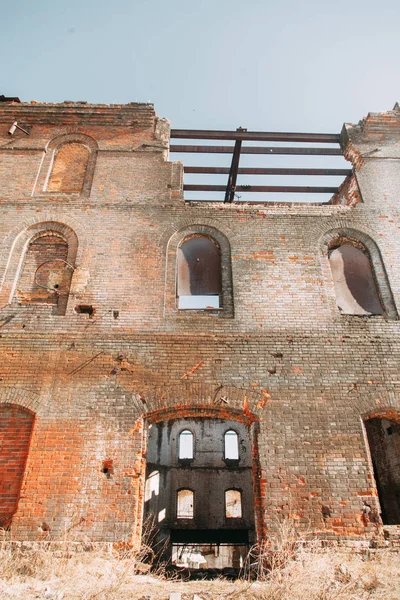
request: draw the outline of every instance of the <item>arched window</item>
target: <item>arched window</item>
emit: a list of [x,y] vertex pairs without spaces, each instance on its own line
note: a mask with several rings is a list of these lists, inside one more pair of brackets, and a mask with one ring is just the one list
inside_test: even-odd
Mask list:
[[55,314],[65,314],[74,266],[68,262],[68,244],[66,240],[60,233],[53,231],[44,231],[33,239],[29,245],[25,255],[23,265],[18,283],[16,295],[20,303],[33,304],[49,304],[55,306]]
[[379,315],[383,314],[383,310],[370,260],[366,252],[350,244],[346,244],[338,247],[330,252],[329,258],[334,284],[337,304],[342,314],[353,315]]
[[46,192],[77,193],[81,193],[83,189],[90,153],[88,148],[81,143],[74,142],[63,144],[56,152],[50,176],[47,185]]
[[239,490],[231,489],[225,491],[225,514],[226,518],[242,518],[242,504],[241,493]]
[[193,459],[194,455],[194,437],[191,431],[187,430],[183,430],[179,435],[179,439],[178,458],[181,460],[188,460]]
[[225,460],[239,460],[239,443],[238,434],[233,430],[228,430],[224,436],[224,456]]
[[205,235],[195,234],[185,239],[178,249],[178,263],[177,267],[178,275],[177,289],[179,309],[211,309],[220,308],[221,282],[221,255],[220,248],[215,240]]
[[177,519],[193,519],[194,515],[194,494],[192,490],[188,489],[180,489],[177,494]]

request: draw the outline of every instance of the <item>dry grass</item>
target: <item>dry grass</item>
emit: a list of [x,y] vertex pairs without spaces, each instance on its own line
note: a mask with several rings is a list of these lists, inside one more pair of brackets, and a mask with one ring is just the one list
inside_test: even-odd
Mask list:
[[186,582],[166,580],[161,573],[148,575],[139,555],[127,550],[118,554],[88,547],[86,551],[75,551],[73,545],[65,543],[56,547],[50,544],[33,547],[17,547],[6,542],[0,543],[0,600],[29,600],[33,599],[70,600],[167,600],[171,592],[182,592],[182,600],[191,600],[196,592],[203,600],[226,599],[282,600],[389,600],[400,599],[400,554],[388,551],[380,551],[372,557],[338,550],[316,551],[295,549],[290,537],[286,537],[278,546],[272,549],[268,547],[254,549],[250,561],[257,572],[257,581],[243,579],[233,582],[223,580]]

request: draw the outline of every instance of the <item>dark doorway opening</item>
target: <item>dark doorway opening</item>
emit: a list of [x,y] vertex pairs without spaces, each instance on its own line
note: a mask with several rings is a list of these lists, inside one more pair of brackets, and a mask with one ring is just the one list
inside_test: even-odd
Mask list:
[[400,524],[400,424],[384,418],[373,418],[365,422],[365,426],[367,434],[381,509],[381,515],[383,523],[387,525]]
[[[144,533],[151,526],[151,545],[154,555],[174,569],[222,571],[228,569],[229,574],[237,576],[244,563],[250,547],[255,541],[255,525],[253,491],[253,471],[252,434],[250,425],[224,419],[200,417],[168,420],[148,425],[147,458],[144,512]],[[226,460],[226,432],[235,438],[235,460]]]

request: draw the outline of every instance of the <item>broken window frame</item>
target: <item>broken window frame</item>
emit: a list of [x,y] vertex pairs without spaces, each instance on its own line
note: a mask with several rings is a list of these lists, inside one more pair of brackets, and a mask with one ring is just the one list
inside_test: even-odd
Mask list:
[[[179,311],[195,310],[199,311],[222,310],[222,273],[221,248],[218,242],[213,236],[202,233],[198,233],[194,232],[184,237],[179,244],[177,250],[177,278],[176,285],[177,307]],[[199,239],[207,240],[209,249],[216,250],[216,255],[212,257],[213,265],[212,263],[213,271],[211,281],[205,282],[204,269],[200,278],[201,282],[189,281],[194,278],[194,265],[189,266],[190,256],[194,251],[189,249],[188,257],[184,257],[182,248],[187,245],[192,241]],[[206,288],[202,294],[192,293],[182,293],[186,287],[193,287],[209,287],[209,294]],[[208,253],[207,247],[197,251],[204,255]],[[186,278],[182,273],[186,271]],[[203,257],[196,259],[200,261]]]
[[336,298],[329,259],[330,252],[336,248],[344,244],[354,245],[358,247],[362,246],[369,257],[371,266],[374,274],[381,303],[384,310],[383,318],[389,320],[399,320],[396,304],[392,293],[388,275],[383,260],[380,250],[375,240],[362,231],[348,227],[341,227],[326,231],[320,239],[321,261],[321,267],[327,292],[327,298],[332,311],[341,319],[347,316],[340,313],[337,307]]
[[[195,494],[193,489],[187,488],[179,488],[176,493],[176,519],[180,521],[184,520],[188,520],[193,521],[195,513]],[[185,514],[180,510],[180,494],[183,492],[191,492],[192,505],[191,506],[192,510],[191,515]]]
[[[355,239],[345,238],[330,246],[328,253],[329,264],[331,271],[332,279],[334,284],[336,304],[340,313],[347,316],[381,316],[385,314],[384,304],[377,279],[374,267],[369,251],[362,243]],[[341,285],[338,279],[338,268],[332,261],[332,255],[337,251],[346,247],[351,248],[365,256],[368,262],[364,264],[369,266],[369,271],[364,267],[365,277],[368,277],[372,283],[372,291],[367,299],[371,304],[380,305],[380,311],[377,310],[372,312],[364,308],[361,304],[360,294],[355,293],[350,289],[352,280],[356,285],[360,278],[357,272],[352,276],[351,281],[347,280],[347,286]],[[348,296],[351,297],[350,303],[354,304],[353,311],[345,310],[339,306],[339,301],[348,291]],[[343,262],[343,269],[345,272],[346,266],[346,260],[350,262],[350,258],[345,260],[341,254]],[[374,291],[376,296],[373,299]]]

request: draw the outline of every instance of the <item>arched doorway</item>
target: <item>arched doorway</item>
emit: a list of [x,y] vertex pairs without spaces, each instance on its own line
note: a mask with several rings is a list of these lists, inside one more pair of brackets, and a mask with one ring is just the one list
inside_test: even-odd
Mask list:
[[29,450],[30,441],[34,422],[34,415],[28,410],[17,405],[0,404],[0,526],[2,528],[9,528],[12,518],[17,509],[24,472]]
[[252,437],[251,424],[219,418],[195,417],[188,418],[176,418],[148,424],[146,481],[144,503],[144,522],[151,545],[154,551],[177,566],[192,568],[240,568],[251,544],[255,542],[255,525],[253,491]]
[[378,417],[373,417],[365,421],[365,425],[374,472],[381,509],[381,515],[383,523],[387,525],[400,524],[400,424],[390,418]]

